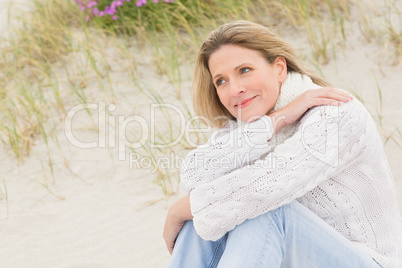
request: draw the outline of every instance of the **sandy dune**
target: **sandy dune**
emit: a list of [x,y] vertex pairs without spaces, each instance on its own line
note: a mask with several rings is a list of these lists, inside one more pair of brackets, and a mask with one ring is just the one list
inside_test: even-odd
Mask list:
[[[117,148],[109,148],[79,149],[66,139],[64,122],[60,122],[56,130],[64,156],[70,168],[65,167],[65,162],[59,149],[54,143],[50,145],[54,168],[55,185],[48,183],[49,191],[41,184],[53,180],[49,168],[41,166],[46,162],[46,147],[42,140],[38,140],[32,152],[20,166],[7,148],[0,147],[0,189],[4,190],[1,180],[7,185],[9,218],[4,197],[0,202],[0,266],[9,268],[36,267],[166,267],[169,257],[162,238],[162,230],[167,208],[179,195],[166,200],[160,187],[155,184],[156,175],[149,170],[130,166],[130,160],[119,161]],[[364,99],[367,109],[374,114],[379,106],[376,80],[381,87],[383,98],[383,106],[384,128],[392,132],[396,128],[402,129],[402,108],[401,67],[390,65],[379,52],[376,44],[366,42],[359,33],[357,21],[352,19],[347,25],[346,32],[348,39],[345,49],[339,52],[336,59],[331,59],[330,63],[322,68],[323,73],[334,86],[355,92]],[[149,109],[136,92],[126,90],[133,87],[129,79],[119,79],[120,83],[115,90],[122,97],[116,104],[118,112],[123,114],[140,112],[147,113]],[[402,208],[402,166],[400,162],[402,149],[394,140],[390,140],[384,145],[399,194],[399,203]],[[84,114],[78,114],[73,129],[78,138],[86,142],[97,140],[98,134],[88,128],[88,120]],[[159,77],[151,67],[151,63],[144,63],[143,73],[151,82],[155,88],[163,92],[169,87],[168,81]],[[303,37],[293,32],[284,32],[287,40],[303,52],[303,44],[307,43]],[[4,7],[9,0],[1,0],[0,8],[0,31],[6,29]],[[185,78],[184,85],[190,85],[191,74]],[[94,93],[97,86],[89,87]],[[135,108],[132,104],[142,105]],[[119,77],[119,73],[111,74]],[[189,99],[189,93],[184,95]]]

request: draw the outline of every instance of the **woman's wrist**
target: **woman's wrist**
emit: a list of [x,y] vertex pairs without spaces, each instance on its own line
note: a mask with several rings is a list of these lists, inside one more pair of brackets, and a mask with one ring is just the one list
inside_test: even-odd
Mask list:
[[286,124],[285,119],[283,114],[282,116],[281,109],[278,110],[268,115],[271,118],[272,122],[273,131],[274,135],[280,131]]
[[193,215],[191,213],[190,196],[186,196],[182,198],[181,198],[178,200],[171,206],[170,213],[172,213],[172,216],[176,218],[181,221],[185,221],[193,219]]

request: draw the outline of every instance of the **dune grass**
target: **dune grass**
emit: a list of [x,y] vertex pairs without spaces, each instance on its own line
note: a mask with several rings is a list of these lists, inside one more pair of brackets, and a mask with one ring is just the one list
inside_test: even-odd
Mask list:
[[402,61],[402,6],[399,1],[390,0],[380,3],[380,4],[372,2],[371,5],[365,5],[358,1],[358,8],[361,9],[361,14],[359,22],[360,29],[362,34],[368,42],[374,42],[378,44],[384,52],[387,52],[386,55],[393,65],[399,65]]
[[[56,182],[50,144],[56,144],[66,168],[70,165],[64,156],[55,131],[55,126],[62,124],[67,111],[74,104],[86,104],[104,98],[116,103],[125,101],[124,96],[117,88],[116,73],[121,72],[131,79],[134,88],[151,103],[162,104],[167,103],[167,97],[183,110],[187,119],[193,116],[192,109],[183,101],[183,95],[188,94],[188,85],[183,89],[183,83],[189,81],[182,69],[192,69],[198,46],[208,32],[224,22],[241,19],[252,20],[279,29],[293,28],[307,38],[310,47],[312,67],[331,62],[347,41],[345,26],[351,15],[352,0],[275,0],[271,1],[257,0],[223,0],[217,1],[195,0],[180,0],[167,4],[148,4],[138,9],[134,3],[125,3],[119,11],[117,21],[110,18],[93,18],[87,22],[84,15],[72,1],[34,0],[31,13],[13,12],[18,24],[12,26],[13,35],[0,41],[0,138],[4,145],[13,153],[20,163],[39,139],[46,144],[47,152],[46,166],[52,175],[51,183]],[[155,72],[168,80],[171,86],[167,95],[148,85],[139,74],[144,56],[150,61]],[[401,61],[402,42],[400,29],[393,22],[385,20],[383,30],[388,37],[379,41],[382,47],[393,45],[395,59]],[[178,129],[171,114],[162,110],[165,123],[155,134],[157,143],[170,143]],[[155,166],[157,181],[166,196],[178,191],[171,186],[173,178],[177,176],[177,172]],[[157,149],[149,142],[142,148],[141,154],[155,160],[160,156],[176,150],[191,149],[192,145],[183,140],[173,148]],[[370,41],[376,36],[379,30],[372,27],[370,17],[362,17],[361,30]],[[86,108],[92,130],[100,131],[91,111]],[[206,135],[202,133],[194,133],[197,142],[205,141]],[[402,135],[396,130],[388,134],[388,139]],[[47,181],[41,184],[50,192]],[[95,84],[98,91],[88,89]],[[106,5],[108,1],[101,1],[101,7]],[[193,121],[194,126],[199,126],[200,122]]]
[[5,208],[6,214],[6,218],[9,218],[9,200],[7,186],[4,178],[2,178],[2,184],[0,188],[0,200],[4,200],[5,202],[6,210]]

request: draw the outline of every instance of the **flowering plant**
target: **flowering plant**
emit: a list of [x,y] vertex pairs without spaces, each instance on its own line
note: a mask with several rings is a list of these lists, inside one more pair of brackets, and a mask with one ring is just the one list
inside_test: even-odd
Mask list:
[[[131,2],[131,0],[116,0],[111,2],[110,5],[106,5],[104,9],[102,10],[99,9],[98,6],[100,0],[74,0],[79,6],[81,10],[87,14],[86,19],[87,21],[91,18],[96,16],[101,17],[108,16],[106,15],[112,16],[113,21],[118,19],[118,16],[115,14],[118,12],[118,8],[122,6],[123,6],[124,2]],[[137,0],[136,5],[138,7],[140,7],[146,4],[147,4],[147,0]],[[169,3],[174,1],[176,0],[163,0],[164,3]],[[157,3],[160,1],[158,0],[152,0],[152,2]]]

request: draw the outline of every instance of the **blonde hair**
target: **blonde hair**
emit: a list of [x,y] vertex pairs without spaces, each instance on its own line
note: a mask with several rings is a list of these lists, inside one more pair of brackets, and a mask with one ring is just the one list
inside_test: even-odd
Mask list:
[[221,103],[212,80],[208,64],[209,59],[212,54],[223,46],[231,44],[258,51],[269,63],[273,63],[277,57],[282,57],[286,60],[288,72],[296,72],[307,75],[311,78],[314,83],[321,86],[330,86],[330,84],[310,70],[306,68],[302,62],[297,56],[292,47],[273,30],[264,26],[248,21],[237,21],[222,25],[217,29],[211,32],[201,47],[198,54],[195,67],[193,86],[193,103],[196,114],[207,119],[206,121],[212,123],[213,126],[220,127],[229,119],[235,119],[225,107]]

